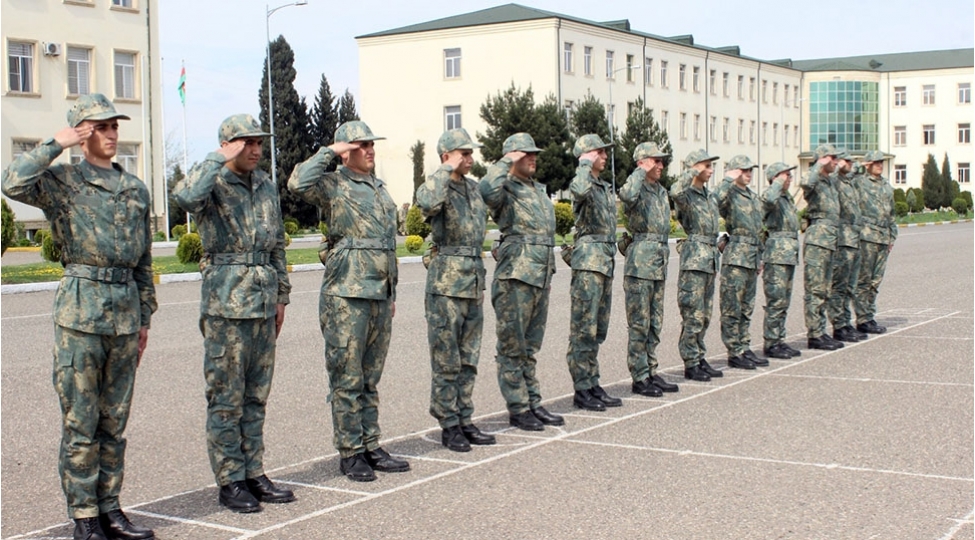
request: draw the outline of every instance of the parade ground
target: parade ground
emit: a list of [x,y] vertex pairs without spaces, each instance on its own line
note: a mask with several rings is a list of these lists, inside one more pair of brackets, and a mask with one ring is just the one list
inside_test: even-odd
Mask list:
[[[677,256],[672,246],[667,285],[664,330],[658,353],[664,378],[680,385],[680,392],[652,399],[632,394],[627,367],[622,258],[618,256],[610,333],[600,352],[602,385],[625,404],[600,413],[575,409],[565,355],[568,342],[570,269],[560,261],[553,281],[548,325],[537,367],[546,408],[566,416],[566,426],[532,434],[510,428],[495,376],[495,315],[487,304],[480,367],[474,396],[476,425],[497,436],[499,444],[454,454],[440,445],[440,429],[429,413],[430,367],[423,309],[425,270],[421,264],[402,264],[390,352],[379,388],[384,449],[411,462],[411,472],[379,475],[374,483],[353,483],[340,474],[333,445],[318,310],[320,271],[292,273],[293,290],[278,348],[275,375],[267,413],[265,461],[269,477],[298,495],[294,504],[266,505],[261,513],[240,515],[220,507],[206,451],[202,336],[198,327],[200,282],[158,284],[158,307],[138,374],[130,422],[122,505],[133,521],[154,528],[158,539],[476,538],[493,539],[973,539],[973,527],[973,410],[975,226],[962,224],[901,228],[879,296],[877,321],[889,332],[832,352],[806,350],[801,268],[797,275],[788,321],[789,341],[803,356],[752,371],[729,369],[720,337],[717,297],[707,339],[709,361],[725,375],[708,383],[686,382],[678,355]],[[33,539],[72,537],[57,472],[61,416],[52,383],[52,291],[2,295],[2,452],[0,466],[0,537]],[[761,355],[764,298],[760,286],[751,328],[753,348]],[[489,279],[495,263],[487,259]]]

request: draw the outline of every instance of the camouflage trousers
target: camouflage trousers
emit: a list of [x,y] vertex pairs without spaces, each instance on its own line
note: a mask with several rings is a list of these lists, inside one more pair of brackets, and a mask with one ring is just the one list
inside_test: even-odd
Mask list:
[[862,241],[860,245],[860,255],[861,259],[854,301],[857,325],[874,320],[877,311],[876,302],[879,291],[879,287],[883,279],[889,254],[889,245]]
[[791,301],[795,266],[769,263],[765,263],[763,270],[763,277],[764,293],[766,301],[764,319],[764,347],[769,348],[774,345],[785,341],[786,335],[786,322],[787,314]]
[[605,341],[608,331],[611,308],[613,279],[597,272],[573,270],[570,289],[571,313],[567,363],[575,390],[587,390],[599,384],[598,352],[601,343]]
[[495,279],[492,284],[492,304],[496,313],[497,353],[496,359],[498,383],[510,414],[520,414],[539,404],[541,400],[539,384],[536,374],[536,354],[540,349],[544,336],[547,319],[550,289],[535,287],[514,279]]
[[721,338],[730,356],[739,356],[751,348],[750,327],[751,319],[754,309],[758,274],[757,270],[726,264],[722,266],[719,296]]
[[470,425],[474,409],[472,399],[481,343],[484,313],[482,298],[473,299],[427,294],[425,300],[432,373],[430,405],[430,413],[444,429],[459,425]]
[[123,480],[126,442],[123,435],[129,415],[138,360],[138,334],[115,336],[91,334],[55,325],[53,384],[58,395],[62,413],[62,437],[59,456],[59,471],[63,491],[66,498],[68,515],[72,519],[88,518],[120,508],[119,495]]
[[682,323],[678,346],[680,355],[687,369],[698,365],[700,360],[706,357],[705,335],[710,323],[713,305],[715,274],[691,270],[680,270],[678,280],[678,302]]
[[216,482],[220,486],[264,475],[263,457],[264,447],[263,432],[267,402],[273,377],[276,345],[275,318],[259,319],[231,319],[206,315],[201,320],[205,348],[204,370],[206,385],[207,413],[206,427],[208,456]]
[[627,366],[634,382],[640,382],[656,374],[658,363],[655,351],[659,343],[663,320],[665,280],[647,280],[625,275],[623,284],[628,328],[628,345]]
[[808,338],[817,338],[826,332],[827,320],[827,305],[832,284],[832,257],[833,251],[825,248],[806,243],[804,247],[803,255],[804,263],[804,290],[805,320]]
[[333,428],[333,443],[343,459],[378,448],[381,435],[378,419],[379,396],[377,387],[381,378],[390,342],[392,321],[392,301],[349,298],[322,294],[320,309],[320,324],[325,341],[325,358],[330,387],[329,401],[331,405]]
[[842,328],[851,324],[851,304],[854,300],[854,295],[856,290],[860,264],[859,249],[845,246],[838,246],[832,257],[832,285],[827,306],[827,310],[830,321],[834,329]]

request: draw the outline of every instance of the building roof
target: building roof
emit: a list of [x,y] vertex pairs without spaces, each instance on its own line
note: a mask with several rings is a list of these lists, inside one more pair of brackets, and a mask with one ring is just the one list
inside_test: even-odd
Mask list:
[[801,71],[864,71],[887,72],[910,71],[971,67],[975,66],[975,48],[961,49],[868,55],[848,57],[804,60],[796,60],[791,62],[792,67]]

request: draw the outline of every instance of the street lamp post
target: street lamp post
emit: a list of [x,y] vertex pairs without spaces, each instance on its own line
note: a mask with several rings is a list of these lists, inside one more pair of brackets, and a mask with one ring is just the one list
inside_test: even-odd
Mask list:
[[634,66],[626,66],[613,70],[608,78],[609,94],[609,109],[607,112],[607,120],[609,129],[611,149],[611,166],[613,193],[616,194],[615,169],[615,109],[613,104],[612,89],[616,73],[625,70],[636,70],[642,68],[641,64]]
[[274,114],[272,84],[270,46],[269,19],[275,12],[288,7],[306,5],[308,0],[300,0],[276,7],[272,9],[266,4],[266,52],[267,56],[266,60],[269,120],[271,137],[270,135],[271,175],[275,186],[277,186],[276,173],[276,152],[274,122]]

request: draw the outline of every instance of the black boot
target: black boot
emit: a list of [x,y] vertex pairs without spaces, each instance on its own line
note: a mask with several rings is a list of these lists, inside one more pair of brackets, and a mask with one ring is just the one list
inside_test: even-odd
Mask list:
[[835,345],[833,341],[824,339],[826,334],[815,338],[808,338],[807,343],[809,349],[816,349],[829,351],[838,350],[840,346]]
[[728,357],[727,362],[729,367],[748,370],[752,370],[756,369],[755,364],[751,361],[741,356],[735,356],[733,355]]
[[460,426],[462,433],[467,440],[472,445],[492,445],[496,444],[496,439],[493,435],[482,433],[474,424]]
[[410,466],[408,462],[404,460],[393,458],[388,452],[381,448],[377,448],[364,454],[367,462],[373,470],[382,472],[393,473],[405,472],[410,470]]
[[632,383],[631,391],[635,394],[651,397],[661,397],[663,394],[662,390],[654,385],[649,378]]
[[607,407],[621,407],[623,403],[622,399],[610,396],[601,386],[597,385],[590,388],[590,394],[601,402]]
[[510,425],[522,430],[529,431],[544,431],[544,424],[534,415],[532,411],[526,411],[522,413],[510,415],[509,420]]
[[764,367],[769,366],[769,362],[767,359],[758,357],[752,350],[749,349],[744,351],[744,352],[741,356],[746,359],[751,361],[755,366]]
[[100,515],[99,520],[103,531],[108,539],[129,540],[144,540],[154,538],[154,532],[150,529],[133,524],[119,508]]
[[606,407],[600,400],[593,396],[590,390],[579,390],[574,392],[573,403],[577,408],[593,411],[605,411]]
[[668,382],[658,375],[653,375],[651,378],[652,384],[658,388],[663,392],[667,393],[678,392],[679,390],[679,386]]
[[470,443],[459,426],[452,426],[442,430],[441,442],[443,446],[452,451],[457,452],[468,452],[472,449]]
[[843,342],[849,342],[854,343],[860,341],[858,334],[852,326],[847,325],[839,328],[835,328],[833,334],[833,339]]
[[684,375],[685,379],[697,381],[702,382],[707,382],[711,380],[711,377],[705,372],[701,369],[699,365],[695,365],[693,366],[685,368]]
[[870,334],[882,334],[886,332],[887,328],[879,325],[875,320],[871,320],[864,323],[858,324],[856,329],[860,332]]
[[792,352],[789,350],[785,344],[780,342],[764,349],[765,356],[778,359],[791,359],[793,356]]
[[75,527],[73,533],[73,540],[108,540],[104,532],[100,525],[100,520],[97,516],[90,518],[85,518],[75,519]]
[[711,366],[710,367],[709,363],[703,358],[699,360],[699,368],[712,378],[718,378],[723,377],[723,372],[715,369]]
[[340,472],[351,480],[359,482],[367,482],[376,480],[376,476],[372,468],[366,460],[364,453],[360,453],[340,460]]
[[259,501],[267,503],[288,503],[296,500],[294,493],[290,490],[277,488],[265,474],[255,478],[250,478],[245,481],[248,488],[252,495]]
[[794,357],[798,357],[802,354],[800,350],[793,348],[787,344],[783,342],[782,347],[786,350]]
[[531,413],[544,425],[557,426],[561,426],[565,424],[564,419],[561,415],[557,415],[549,412],[543,407],[539,405],[531,409]]
[[248,513],[257,512],[261,510],[260,502],[251,494],[244,481],[235,481],[220,488],[218,500],[224,506],[233,512],[242,513]]

